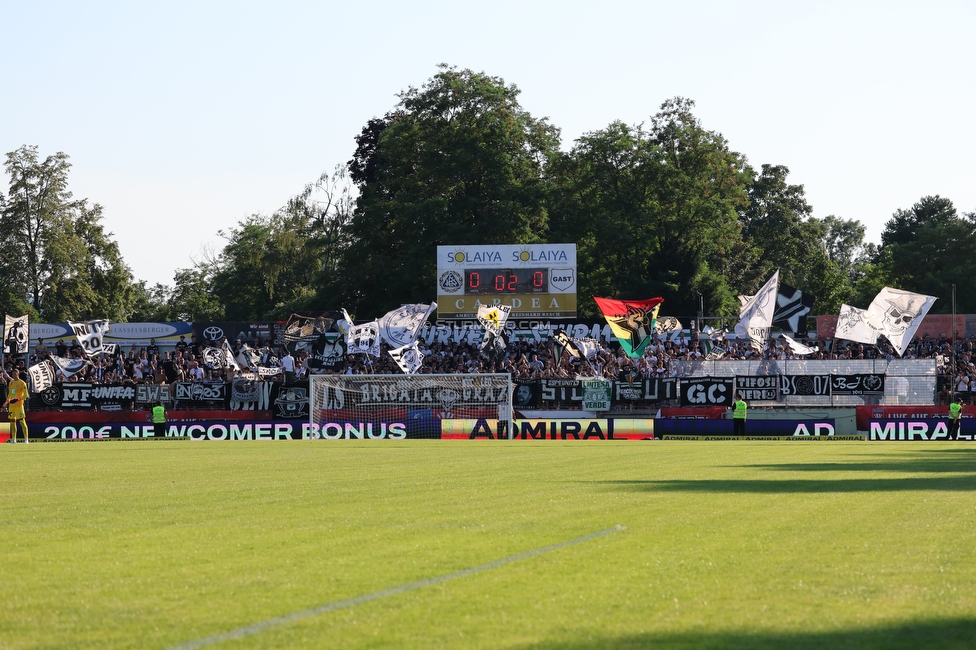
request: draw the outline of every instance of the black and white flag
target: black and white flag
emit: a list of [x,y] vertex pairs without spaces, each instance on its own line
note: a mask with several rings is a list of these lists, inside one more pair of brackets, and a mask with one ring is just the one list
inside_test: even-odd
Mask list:
[[77,322],[67,321],[74,333],[80,345],[89,357],[100,356],[103,352],[104,335],[110,330],[110,325],[108,319],[98,319],[85,322]]
[[806,317],[811,311],[815,301],[815,297],[784,283],[780,282],[777,297],[777,305],[773,320],[773,326],[792,332],[807,332]]
[[414,374],[421,369],[424,357],[418,346],[417,341],[389,351],[391,356],[405,374]]
[[886,337],[901,357],[924,318],[936,300],[936,297],[884,287],[873,300],[867,311],[867,320],[870,326],[877,330]]
[[779,276],[778,269],[757,294],[748,299],[742,306],[740,310],[740,321],[735,327],[736,335],[740,338],[749,339],[753,348],[762,351],[768,338],[771,327],[776,304]]
[[223,362],[225,367],[231,368],[237,371],[242,370],[236,359],[231,346],[225,338],[222,347],[224,357]]
[[346,354],[353,354],[361,353],[376,357],[380,357],[380,345],[379,322],[375,320],[359,325],[355,325],[344,309],[343,312],[348,323],[348,329],[346,335]]
[[241,368],[253,368],[257,366],[261,359],[260,354],[248,345],[243,343],[237,355],[236,360]]
[[378,320],[380,336],[393,348],[401,348],[416,342],[428,317],[437,309],[437,302],[429,304],[407,304],[389,312]]
[[30,334],[29,315],[24,315],[17,318],[6,314],[4,328],[4,353],[10,353],[13,349],[18,354],[24,354],[28,353]]
[[55,375],[54,371],[50,364],[45,361],[41,362],[29,368],[28,373],[30,377],[32,386],[32,392],[37,393],[43,391],[50,387],[54,383]]
[[50,354],[49,359],[53,362],[66,378],[70,378],[85,367],[88,363],[88,361],[84,359],[65,358]]

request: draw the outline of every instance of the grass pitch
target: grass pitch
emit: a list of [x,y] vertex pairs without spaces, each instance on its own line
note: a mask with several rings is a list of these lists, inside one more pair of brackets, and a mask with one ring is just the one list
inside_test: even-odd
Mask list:
[[1,648],[170,648],[299,612],[483,565],[621,525],[626,529],[459,577],[278,625],[211,646],[222,648],[605,648],[970,648],[976,646],[976,448],[950,443],[818,443],[325,441],[202,443],[160,441],[9,445],[0,448]]

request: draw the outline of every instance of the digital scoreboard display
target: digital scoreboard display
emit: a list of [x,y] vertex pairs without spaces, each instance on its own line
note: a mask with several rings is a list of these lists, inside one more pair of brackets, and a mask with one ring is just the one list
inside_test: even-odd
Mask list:
[[531,294],[548,293],[548,279],[549,269],[530,268],[526,269],[465,269],[465,283],[464,292],[468,295],[511,294]]
[[533,244],[528,245],[456,246],[438,246],[437,251],[437,287],[438,319],[476,319],[478,307],[502,304],[512,306],[510,318],[575,318],[577,314],[576,244]]

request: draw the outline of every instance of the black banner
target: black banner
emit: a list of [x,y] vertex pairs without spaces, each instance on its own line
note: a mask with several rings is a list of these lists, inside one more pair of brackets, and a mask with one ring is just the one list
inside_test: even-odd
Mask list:
[[164,384],[135,384],[135,402],[142,404],[156,404],[154,403],[168,404],[172,403],[173,399],[171,386]]
[[309,351],[308,368],[341,371],[344,365],[346,350],[345,338],[339,328],[337,322],[342,316],[341,312],[331,311],[319,316],[306,316],[293,313],[285,326],[284,339],[287,349],[293,354],[303,349]]
[[822,374],[824,375],[780,375],[780,390],[783,395],[812,396],[829,396],[831,384],[830,375]]
[[307,420],[309,416],[309,381],[292,384],[273,383],[271,395],[272,415],[273,419],[302,419]]
[[748,402],[753,401],[777,401],[779,392],[778,385],[778,376],[736,376],[736,394],[741,395],[744,400]]
[[577,379],[540,379],[541,401],[552,404],[556,404],[560,406],[581,406],[583,395],[582,381]]
[[229,398],[228,389],[229,385],[224,382],[178,382],[173,385],[174,389],[174,398],[176,402],[180,402],[191,407],[197,406],[203,408],[215,408],[226,407]]
[[654,378],[632,381],[614,381],[613,399],[615,403],[628,403],[638,401],[643,401],[655,403],[677,398],[677,379],[673,378],[659,379]]
[[56,384],[41,392],[38,396],[40,406],[64,409],[85,409],[90,410],[98,407],[107,410],[120,410],[124,405],[130,407],[136,395],[136,389],[134,384],[94,384],[86,382],[65,382]]
[[731,378],[683,378],[680,382],[680,392],[681,406],[718,406],[731,407],[734,401],[734,392],[735,380]]
[[883,395],[885,386],[885,374],[854,374],[852,375],[831,375],[831,395]]
[[515,408],[530,409],[538,408],[541,389],[539,380],[531,379],[529,380],[513,380],[514,386],[513,404]]

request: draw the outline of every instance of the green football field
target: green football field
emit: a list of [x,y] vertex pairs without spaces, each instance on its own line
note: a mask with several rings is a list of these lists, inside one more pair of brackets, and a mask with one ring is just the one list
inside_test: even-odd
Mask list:
[[168,441],[44,443],[0,446],[0,543],[0,647],[5,648],[324,648],[900,648],[976,648],[976,447],[949,443],[769,442],[459,442],[389,440],[202,443]]

